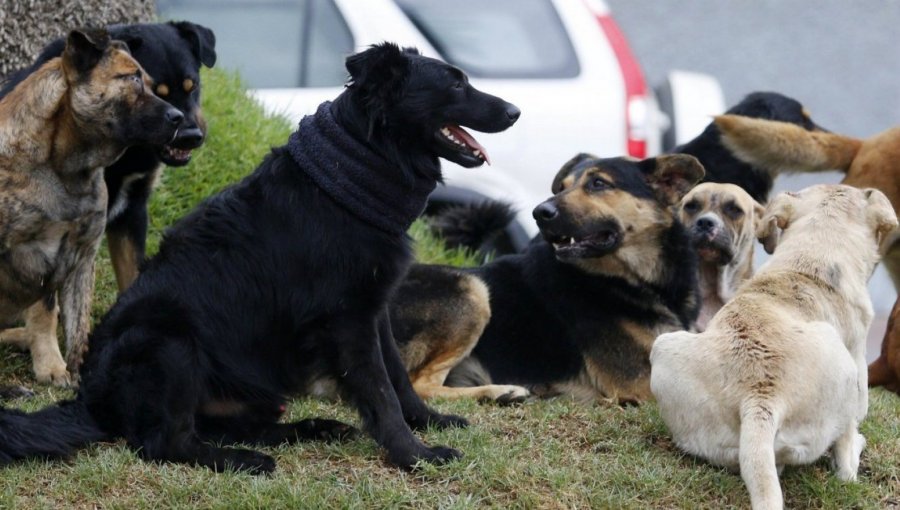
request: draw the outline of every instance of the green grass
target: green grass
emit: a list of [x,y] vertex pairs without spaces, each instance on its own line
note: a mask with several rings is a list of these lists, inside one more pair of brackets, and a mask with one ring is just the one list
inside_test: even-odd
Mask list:
[[[231,473],[221,474],[180,465],[144,463],[120,443],[94,445],[65,462],[31,461],[0,469],[0,508],[320,508],[324,507],[405,508],[443,507],[448,508],[512,507],[517,508],[748,508],[746,491],[740,477],[677,452],[653,404],[627,408],[605,405],[583,406],[561,398],[512,407],[445,401],[434,402],[436,408],[468,417],[473,424],[466,430],[429,431],[421,435],[429,444],[447,444],[463,450],[465,458],[442,467],[425,466],[411,474],[389,467],[373,441],[364,438],[341,444],[310,443],[267,449],[280,463],[274,476],[260,477]],[[283,119],[266,119],[255,105],[245,98],[237,79],[219,71],[205,74],[205,110],[209,123],[209,139],[188,168],[166,170],[152,201],[151,250],[155,250],[161,231],[206,196],[251,171],[271,146],[283,144],[291,128]],[[900,398],[877,389],[871,393],[870,415],[861,427],[868,440],[858,483],[841,483],[833,477],[825,459],[811,466],[787,468],[782,478],[788,508],[900,508]],[[11,404],[30,411],[71,395],[69,391],[33,385],[28,355],[0,348],[0,378],[36,388],[38,397]],[[288,420],[320,415],[359,423],[352,410],[338,402],[299,398],[289,407]],[[412,230],[420,259],[438,263],[471,264],[473,260],[462,252],[448,252],[418,223]],[[113,279],[105,253],[98,263],[98,283],[95,316],[99,316],[115,298]]]

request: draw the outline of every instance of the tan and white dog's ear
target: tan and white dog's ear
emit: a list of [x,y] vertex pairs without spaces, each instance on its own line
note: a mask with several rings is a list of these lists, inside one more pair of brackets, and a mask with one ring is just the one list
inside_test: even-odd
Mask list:
[[794,213],[794,206],[795,196],[789,192],[785,192],[779,194],[769,203],[756,226],[756,235],[759,240],[768,254],[773,254],[780,239],[781,231],[785,229],[789,225]]
[[766,208],[755,200],[752,200],[753,206],[753,211],[754,225],[757,226],[761,224],[766,211]]
[[684,154],[670,154],[646,159],[638,163],[649,184],[654,191],[658,200],[669,205],[677,204],[705,175],[705,170],[701,163],[695,157]]
[[[863,190],[867,199],[868,205],[866,212],[868,224],[873,230],[880,253],[884,254],[896,238],[895,231],[898,226],[898,220],[894,209],[892,205],[885,195],[879,190],[872,188],[867,188]],[[886,242],[889,238],[891,242]]]

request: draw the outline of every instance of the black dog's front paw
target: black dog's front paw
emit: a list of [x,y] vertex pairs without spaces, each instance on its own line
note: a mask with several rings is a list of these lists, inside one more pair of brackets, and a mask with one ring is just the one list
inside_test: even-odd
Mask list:
[[465,418],[455,415],[443,414],[431,412],[424,416],[414,417],[406,421],[413,430],[423,430],[429,427],[433,427],[440,430],[452,427],[461,428],[466,428],[469,424]]
[[272,473],[276,468],[276,463],[275,459],[268,455],[257,451],[244,449],[228,449],[227,458],[225,462],[225,467],[231,470],[243,472],[255,475],[262,475]]
[[318,418],[314,419],[304,420],[296,424],[298,431],[298,436],[308,439],[327,441],[338,441],[351,439],[356,437],[360,434],[359,430],[352,426],[336,420]]
[[405,470],[411,470],[415,467],[417,463],[422,461],[436,465],[441,465],[456,459],[460,458],[464,455],[459,451],[455,449],[443,446],[428,447],[423,445],[421,450],[413,454],[404,455],[401,457],[394,457],[390,458],[390,462]]

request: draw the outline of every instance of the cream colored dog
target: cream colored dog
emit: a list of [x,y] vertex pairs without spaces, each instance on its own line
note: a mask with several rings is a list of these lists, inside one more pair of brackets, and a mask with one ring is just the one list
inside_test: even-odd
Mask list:
[[733,184],[707,182],[694,187],[682,200],[680,208],[680,219],[688,230],[699,257],[699,277],[701,308],[695,326],[697,331],[704,331],[708,323],[718,310],[734,296],[739,286],[752,276],[756,226],[765,211],[764,207],[758,203],[742,188]]
[[898,224],[892,205],[880,191],[839,185],[817,185],[796,193],[781,193],[769,204],[757,232],[767,251],[774,254],[714,317],[704,333],[675,332],[658,336],[651,353],[651,386],[663,418],[680,448],[718,465],[739,469],[750,493],[753,509],[776,509],[784,505],[777,475],[783,465],[811,463],[833,446],[833,460],[838,478],[854,481],[865,440],[857,431],[858,423],[866,416],[868,396],[864,341],[874,312],[865,285],[879,259],[879,245]]

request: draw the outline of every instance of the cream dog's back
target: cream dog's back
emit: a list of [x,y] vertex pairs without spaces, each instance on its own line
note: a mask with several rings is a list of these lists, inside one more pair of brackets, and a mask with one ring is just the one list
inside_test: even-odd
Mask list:
[[864,439],[857,432],[858,422],[864,418],[867,406],[865,337],[873,312],[865,285],[878,259],[878,243],[898,223],[889,202],[880,192],[837,185],[819,185],[795,194],[781,194],[771,202],[757,232],[770,254],[778,242],[778,229],[784,229],[778,251],[712,320],[704,334],[681,332],[662,335],[656,340],[651,355],[651,387],[664,418],[678,446],[713,463],[739,469],[749,489],[754,508],[780,508],[783,504],[777,473],[782,465],[813,462],[833,445],[838,478],[855,479]]

